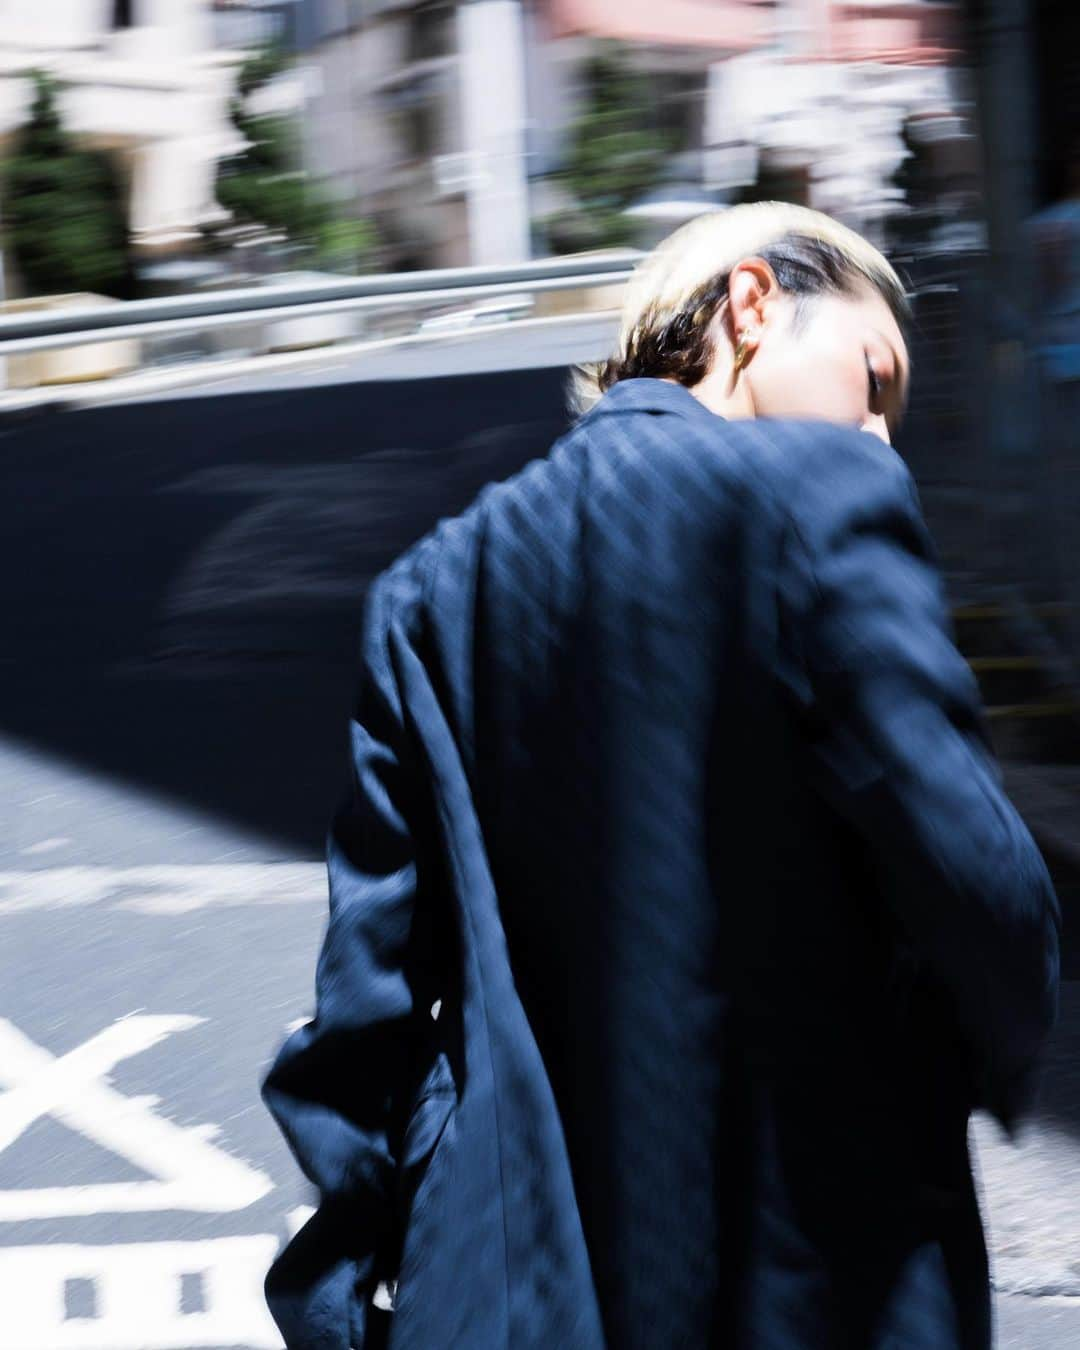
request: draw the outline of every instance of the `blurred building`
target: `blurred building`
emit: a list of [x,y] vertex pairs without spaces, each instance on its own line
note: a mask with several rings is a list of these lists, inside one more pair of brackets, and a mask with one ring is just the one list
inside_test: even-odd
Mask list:
[[47,0],[6,0],[0,32],[0,148],[27,114],[33,69],[46,69],[60,82],[64,125],[86,143],[115,151],[130,180],[132,232],[143,253],[181,249],[223,214],[214,199],[216,164],[244,148],[228,110],[240,54],[275,41],[300,55],[302,72],[258,91],[259,111],[302,112],[306,167],[338,196],[346,213],[376,220],[393,267],[509,263],[549,248],[543,221],[572,204],[564,171],[577,119],[591,99],[590,72],[595,55],[616,45],[648,91],[641,124],[664,129],[672,146],[657,181],[632,210],[643,245],[701,209],[745,196],[780,196],[826,209],[878,238],[908,203],[896,176],[913,157],[939,200],[937,230],[957,229],[976,193],[954,4],[924,0],[427,0]]
[[[559,168],[569,124],[586,96],[581,77],[595,41],[567,39],[566,18],[550,0],[302,0],[297,44],[320,72],[319,90],[306,114],[309,166],[356,203],[357,211],[378,218],[382,234],[395,245],[396,266],[443,266],[512,262],[530,256],[533,221],[546,179]],[[738,19],[739,36],[713,37],[713,49],[742,51],[758,26],[753,14],[726,0],[708,12]],[[673,66],[666,52],[658,49],[650,66],[662,71],[676,101],[684,94],[679,79],[687,63],[703,77],[708,65],[698,49]],[[692,0],[665,0],[665,32],[678,42]],[[595,36],[625,36],[628,24],[621,20]],[[619,0],[608,8],[615,16],[627,7]],[[673,101],[672,115],[683,115]]]
[[0,22],[0,155],[10,147],[14,133],[27,118],[33,97],[33,72],[45,71],[57,82],[60,114],[66,130],[86,146],[113,152],[123,169],[130,191],[130,226],[135,246],[149,256],[181,250],[196,239],[198,229],[222,216],[213,194],[217,162],[244,147],[227,113],[237,57],[219,50],[210,0],[4,0]]
[[[533,7],[546,39],[538,48],[547,96],[537,106],[547,152],[557,151],[559,131],[582,88],[577,74],[598,42],[614,39],[630,46],[636,66],[647,74],[657,102],[647,115],[676,130],[683,148],[669,176],[685,186],[686,217],[696,212],[702,189],[720,203],[744,196],[779,196],[831,212],[884,243],[886,222],[903,208],[902,191],[893,180],[916,143],[937,166],[936,176],[970,179],[972,134],[957,112],[969,102],[958,60],[960,46],[956,6],[922,0],[786,0],[772,4],[735,0],[705,5],[676,0],[658,6],[647,0],[549,0]],[[657,234],[680,222],[669,191],[656,202]],[[961,186],[974,196],[970,181]]]
[[256,49],[272,44],[279,44],[291,50],[295,43],[297,7],[301,0],[211,0],[215,44],[221,47]]
[[894,177],[914,148],[974,199],[971,132],[957,111],[968,99],[958,64],[957,6],[925,0],[712,0],[467,0],[300,0],[296,43],[319,72],[318,88],[305,117],[310,167],[384,227],[400,266],[508,262],[529,255],[530,221],[561,205],[558,177],[574,122],[589,94],[585,75],[594,53],[616,42],[647,80],[653,101],[641,117],[672,132],[679,150],[671,156],[655,202],[644,201],[637,214],[663,231],[706,205],[746,195],[779,195],[829,210],[877,237],[904,203]]
[[526,93],[526,48],[522,7],[514,0],[476,0],[462,4],[428,0],[305,0],[298,13],[297,45],[319,74],[304,123],[309,168],[361,214],[377,220],[395,266],[452,266],[475,262],[509,262],[529,255],[529,218],[525,155]]

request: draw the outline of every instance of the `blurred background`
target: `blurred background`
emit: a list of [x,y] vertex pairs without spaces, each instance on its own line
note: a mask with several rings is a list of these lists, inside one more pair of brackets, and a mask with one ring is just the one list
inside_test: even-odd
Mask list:
[[957,638],[981,683],[1008,786],[1051,862],[1067,920],[1062,1014],[1038,1114],[1018,1151],[980,1120],[974,1133],[990,1233],[1001,1346],[1080,1346],[1080,960],[1070,927],[1080,896],[1080,13],[1076,0],[16,0],[0,3],[0,556],[5,588],[0,646],[0,943],[5,978],[0,1023],[0,1345],[25,1350],[157,1350],[280,1344],[260,1300],[264,1268],[312,1202],[257,1098],[257,1083],[286,1028],[306,1015],[326,899],[320,859],[326,820],[346,781],[345,736],[362,593],[374,574],[437,520],[547,448],[566,427],[567,368],[610,350],[622,287],[639,253],[695,214],[768,197],[828,210],[882,246],[909,282],[915,313],[912,402],[901,439],[941,554]]

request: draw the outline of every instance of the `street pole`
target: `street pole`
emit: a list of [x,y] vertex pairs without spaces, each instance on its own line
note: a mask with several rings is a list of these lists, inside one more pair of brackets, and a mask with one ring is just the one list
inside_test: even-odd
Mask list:
[[518,0],[469,0],[458,8],[458,42],[464,150],[468,167],[466,178],[471,264],[476,265],[510,264],[527,260],[531,251],[525,153],[526,96],[524,39],[521,9]]

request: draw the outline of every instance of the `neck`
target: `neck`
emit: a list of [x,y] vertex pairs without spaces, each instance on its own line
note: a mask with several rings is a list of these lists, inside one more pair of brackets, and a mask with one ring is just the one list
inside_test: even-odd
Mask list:
[[689,391],[712,412],[726,419],[752,418],[757,415],[746,379],[733,375],[730,366],[718,365]]

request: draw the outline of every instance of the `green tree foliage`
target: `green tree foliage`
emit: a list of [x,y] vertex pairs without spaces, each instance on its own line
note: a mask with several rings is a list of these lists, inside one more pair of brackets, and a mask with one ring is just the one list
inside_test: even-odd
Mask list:
[[328,270],[338,272],[356,272],[364,270],[379,243],[375,228],[367,219],[339,218],[326,220],[319,229],[316,247],[317,257],[321,266]]
[[241,99],[267,84],[287,69],[289,62],[288,56],[280,43],[271,43],[252,55],[243,65],[238,74],[237,91]]
[[126,299],[133,291],[133,274],[123,188],[110,161],[104,154],[76,148],[62,127],[56,106],[55,86],[48,76],[38,73],[30,119],[19,133],[15,149],[3,169],[3,227],[6,246],[10,248],[22,283],[30,295],[90,291]]
[[551,242],[557,252],[627,244],[633,241],[634,223],[623,212],[662,179],[666,158],[677,148],[670,137],[650,124],[653,96],[647,78],[631,70],[621,49],[614,46],[592,58],[586,69],[587,107],[571,128],[569,153],[561,178],[574,197],[578,207],[549,218],[546,223]]
[[335,204],[303,171],[299,129],[294,117],[273,114],[249,113],[246,99],[287,68],[287,58],[278,47],[270,47],[250,58],[241,69],[231,113],[235,125],[248,144],[244,152],[221,164],[216,189],[217,201],[237,219],[286,236],[290,243],[303,246],[318,265],[335,270],[360,271],[366,266],[377,240],[371,222],[340,217]]
[[294,242],[309,242],[321,224],[325,213],[323,205],[312,190],[299,166],[299,149],[295,126],[291,119],[275,115],[251,116],[238,103],[233,114],[235,124],[249,144],[243,153],[224,165],[218,183],[217,195],[220,204],[240,219],[265,226],[268,230],[283,231]]

